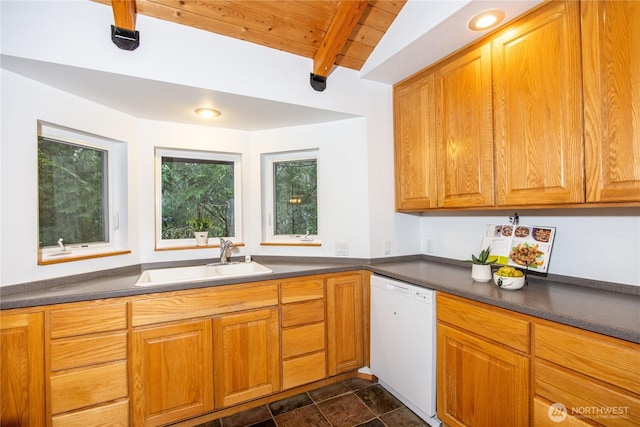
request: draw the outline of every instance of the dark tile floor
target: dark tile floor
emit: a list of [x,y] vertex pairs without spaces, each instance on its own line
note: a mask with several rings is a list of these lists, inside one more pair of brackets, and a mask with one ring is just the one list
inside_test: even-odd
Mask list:
[[203,424],[196,427],[357,427],[424,427],[428,425],[380,385],[363,379],[352,378],[347,380],[304,393]]

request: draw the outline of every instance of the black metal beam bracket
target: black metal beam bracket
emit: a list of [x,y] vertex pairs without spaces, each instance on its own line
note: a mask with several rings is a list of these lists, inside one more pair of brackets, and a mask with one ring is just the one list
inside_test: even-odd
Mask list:
[[111,24],[111,38],[113,42],[118,48],[131,51],[136,49],[139,46],[140,40],[139,32],[117,27]]
[[325,90],[326,89],[326,85],[327,77],[320,76],[313,73],[310,73],[310,83],[313,89],[320,92]]

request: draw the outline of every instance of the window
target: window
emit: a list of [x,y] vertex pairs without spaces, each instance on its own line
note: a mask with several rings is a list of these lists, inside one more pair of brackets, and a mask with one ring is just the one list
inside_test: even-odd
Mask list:
[[264,164],[267,184],[266,199],[266,241],[283,242],[316,241],[319,235],[318,228],[317,151],[297,152],[265,155]]
[[240,155],[195,151],[156,149],[157,178],[157,196],[160,208],[157,212],[157,247],[194,246],[194,231],[208,231],[210,237],[224,237],[236,242],[241,241],[239,220],[240,204]]
[[130,252],[114,249],[126,247],[126,217],[120,218],[120,208],[126,213],[127,201],[127,167],[126,144],[109,139],[43,122],[38,123],[38,217],[39,263],[46,264],[55,261],[70,261],[89,256],[94,257]]
[[56,246],[60,238],[64,238],[64,244],[82,244],[109,241],[108,215],[108,152],[104,150],[43,137],[38,138],[38,154],[39,172],[38,176],[39,194],[39,238],[41,247]]

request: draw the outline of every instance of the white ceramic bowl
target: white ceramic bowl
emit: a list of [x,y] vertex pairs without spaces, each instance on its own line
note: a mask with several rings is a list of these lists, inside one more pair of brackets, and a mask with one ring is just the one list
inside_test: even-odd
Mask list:
[[525,277],[513,277],[501,276],[496,273],[493,274],[494,283],[502,289],[509,290],[515,290],[520,289],[524,286],[525,282]]

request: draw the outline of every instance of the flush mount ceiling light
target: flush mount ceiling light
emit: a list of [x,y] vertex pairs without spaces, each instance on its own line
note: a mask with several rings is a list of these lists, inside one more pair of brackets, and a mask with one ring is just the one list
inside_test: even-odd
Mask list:
[[199,108],[195,110],[195,113],[199,116],[203,118],[208,119],[220,116],[221,112],[217,110],[209,108]]
[[480,31],[488,29],[494,27],[500,23],[504,18],[505,14],[502,10],[493,9],[491,10],[486,10],[477,14],[469,20],[467,25],[469,29],[476,31]]

